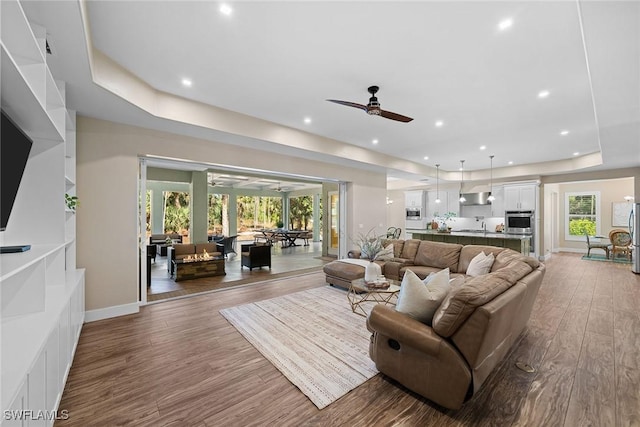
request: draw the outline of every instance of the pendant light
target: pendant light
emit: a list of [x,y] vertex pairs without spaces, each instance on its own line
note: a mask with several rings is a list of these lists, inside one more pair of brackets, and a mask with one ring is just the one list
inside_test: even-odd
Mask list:
[[435,203],[437,204],[441,203],[441,201],[439,197],[439,168],[440,164],[436,164],[436,185],[437,193]]
[[463,191],[464,177],[463,173],[464,169],[464,164],[465,160],[461,160],[461,178],[460,195],[459,202],[462,203],[466,202],[466,198],[464,196],[462,192]]
[[493,195],[492,173],[492,164],[494,156],[495,155],[491,155],[490,158],[491,163],[490,166],[490,194],[487,200],[491,202],[495,201],[495,197]]

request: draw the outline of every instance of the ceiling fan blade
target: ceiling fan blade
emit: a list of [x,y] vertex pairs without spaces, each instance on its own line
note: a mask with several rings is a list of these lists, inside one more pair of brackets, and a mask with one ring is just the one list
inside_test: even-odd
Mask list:
[[327,101],[343,105],[360,109],[367,111],[367,106],[361,104],[345,101],[331,99],[327,99]]
[[413,120],[414,119],[406,116],[391,112],[383,110],[380,110],[380,116],[389,119],[407,123]]

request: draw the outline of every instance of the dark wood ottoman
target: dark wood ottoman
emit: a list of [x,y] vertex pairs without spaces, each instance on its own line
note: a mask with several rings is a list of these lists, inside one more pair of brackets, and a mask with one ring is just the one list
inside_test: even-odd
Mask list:
[[341,287],[348,290],[352,281],[359,279],[364,278],[365,268],[359,265],[338,261],[333,261],[324,265],[323,270],[326,275],[326,282],[332,285]]

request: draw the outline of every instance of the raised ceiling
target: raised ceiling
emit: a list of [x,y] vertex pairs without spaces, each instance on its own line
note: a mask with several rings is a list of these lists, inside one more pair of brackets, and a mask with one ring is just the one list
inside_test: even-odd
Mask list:
[[[437,162],[443,171],[456,171],[464,158],[466,171],[487,170],[490,155],[495,155],[494,166],[514,175],[622,168],[640,166],[640,5],[636,2],[596,1],[476,2],[231,2],[231,15],[220,13],[221,2],[159,1],[92,1],[86,3],[92,45],[122,67],[157,90],[296,129],[425,166],[423,176],[431,176]],[[367,86],[380,85],[378,96],[382,108],[415,118],[407,124],[370,116],[362,111],[327,102],[327,97],[367,104]],[[125,122],[115,106],[121,100],[100,97],[100,108],[82,92],[72,90],[70,99],[82,114]],[[45,15],[38,7],[26,4],[25,9],[43,20],[68,19],[68,25],[78,25],[78,17]],[[61,72],[71,79],[74,72],[68,64],[57,64]],[[310,151],[306,155],[326,159],[334,152]],[[181,132],[180,123],[157,125]],[[402,170],[388,169],[390,176],[403,176]],[[191,87],[183,86],[182,79],[190,79]]]

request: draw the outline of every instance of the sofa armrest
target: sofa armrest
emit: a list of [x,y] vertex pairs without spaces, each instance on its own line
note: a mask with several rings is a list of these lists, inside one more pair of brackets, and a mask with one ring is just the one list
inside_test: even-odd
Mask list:
[[348,251],[348,258],[355,259],[360,259],[361,255],[361,251],[356,249],[355,249]]
[[406,259],[398,258],[395,258],[384,263],[383,272],[384,276],[390,279],[397,280],[401,280],[400,269],[407,265],[413,265],[412,261]]
[[441,350],[443,339],[432,330],[432,328],[402,313],[396,311],[392,308],[384,305],[379,304],[374,306],[370,314],[367,319],[367,327],[369,331],[373,333],[378,332],[395,340],[401,344],[409,346],[432,356],[437,357]]

